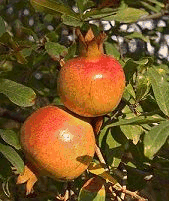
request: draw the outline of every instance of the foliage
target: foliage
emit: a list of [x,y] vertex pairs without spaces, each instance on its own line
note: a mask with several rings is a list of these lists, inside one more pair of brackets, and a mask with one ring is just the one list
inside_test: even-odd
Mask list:
[[[79,46],[75,36],[75,28],[79,27],[85,33],[90,26],[96,35],[104,29],[104,21],[115,21],[115,25],[106,31],[107,39],[104,45],[105,53],[111,55],[118,59],[124,69],[126,77],[126,89],[122,99],[116,110],[104,117],[104,121],[100,133],[97,137],[98,144],[109,168],[109,172],[100,165],[96,156],[85,177],[86,183],[80,177],[74,181],[74,188],[79,201],[84,200],[116,200],[114,193],[122,183],[118,173],[122,163],[128,172],[127,189],[139,192],[150,200],[169,200],[167,193],[168,188],[165,184],[169,175],[169,158],[168,154],[169,148],[169,77],[169,64],[167,60],[158,54],[161,46],[157,42],[157,32],[166,34],[169,27],[169,19],[167,18],[165,27],[158,26],[153,29],[139,30],[135,29],[131,32],[122,31],[121,24],[126,26],[137,25],[139,21],[152,20],[157,23],[164,15],[168,16],[168,5],[159,0],[124,1],[64,0],[50,0],[12,1],[8,0],[0,2],[0,127],[0,148],[1,156],[0,176],[3,192],[12,200],[17,199],[18,193],[10,189],[17,189],[14,180],[17,174],[23,172],[24,164],[24,157],[19,142],[19,131],[24,119],[39,107],[50,104],[62,104],[57,93],[57,77],[62,59],[67,60],[77,55]],[[36,190],[39,191],[40,200],[60,200],[54,196],[63,192],[63,183],[48,179],[47,195],[37,186]],[[135,52],[130,51],[128,44],[134,39],[144,48],[136,48]],[[154,45],[154,54],[149,54],[146,48],[147,43]],[[106,186],[113,183],[113,192]],[[123,37],[123,43],[119,42],[118,37]],[[151,192],[147,193],[147,188],[151,186]],[[96,183],[99,187],[92,190]],[[24,196],[19,189],[20,197]],[[112,35],[117,39],[113,40]]]

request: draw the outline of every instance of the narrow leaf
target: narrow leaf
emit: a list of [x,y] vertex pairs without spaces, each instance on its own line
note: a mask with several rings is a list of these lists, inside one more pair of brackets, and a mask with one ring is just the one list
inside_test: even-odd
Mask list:
[[130,34],[124,37],[130,39],[136,38],[141,39],[146,42],[149,42],[149,37],[148,36],[144,36],[142,33],[134,32]]
[[34,105],[35,101],[36,94],[35,93],[32,89],[21,84],[19,84],[13,81],[6,79],[0,79],[0,93],[2,93],[6,95],[12,102],[20,106],[26,107]]
[[161,121],[165,121],[165,119],[158,115],[153,115],[151,116],[137,116],[133,118],[127,119],[119,119],[119,121],[114,123],[112,123],[109,125],[105,126],[105,130],[106,129],[116,126],[129,125],[140,125],[145,124],[156,123]]
[[0,151],[9,161],[17,171],[17,173],[22,173],[24,169],[24,163],[20,156],[19,155],[11,146],[5,145],[0,143]]
[[102,9],[91,9],[91,10],[86,12],[83,16],[84,21],[85,20],[94,19],[98,19],[103,18],[110,15],[115,15],[116,13],[116,11],[111,8],[104,8]]
[[157,5],[163,8],[166,6],[162,3],[156,0],[148,0],[148,1]]
[[167,138],[169,135],[169,121],[164,121],[166,122],[163,122],[159,125],[158,126],[154,126],[149,132],[145,134],[144,141],[144,150],[145,156],[149,157],[151,159],[153,158],[154,154],[156,154],[165,142]]
[[157,13],[162,9],[160,8],[159,6],[160,10],[146,2],[141,1],[141,4],[146,8]]
[[20,149],[21,147],[19,141],[19,137],[16,132],[15,132],[12,130],[7,129],[7,130],[0,129],[0,135],[3,140],[10,145],[17,149]]
[[160,74],[160,69],[156,69],[155,67],[152,67],[148,69],[148,75],[150,78],[151,84],[153,89],[154,95],[158,104],[158,105],[163,113],[168,116],[169,116],[169,83],[166,81],[164,76],[162,75],[164,74]]
[[31,3],[36,6],[43,7],[53,11],[58,12],[62,14],[67,15],[73,18],[78,19],[80,18],[78,17],[80,17],[78,13],[73,12],[71,9],[63,4],[60,4],[55,1],[49,0],[31,0]]
[[146,11],[139,9],[128,7],[124,9],[120,9],[117,13],[116,15],[111,15],[107,17],[104,17],[103,20],[115,20],[120,22],[129,23],[139,21],[137,20],[142,19],[140,18],[149,14]]
[[6,32],[5,25],[3,18],[0,16],[0,38],[3,34],[4,33]]

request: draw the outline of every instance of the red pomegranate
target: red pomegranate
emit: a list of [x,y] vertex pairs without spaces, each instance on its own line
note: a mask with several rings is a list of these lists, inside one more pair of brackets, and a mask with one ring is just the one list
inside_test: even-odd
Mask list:
[[[37,175],[46,175],[58,180],[71,180],[77,177],[83,173],[87,168],[93,157],[95,150],[95,139],[92,126],[90,124],[87,118],[80,117],[74,114],[67,109],[63,106],[48,106],[41,108],[32,114],[25,122],[22,127],[20,140],[26,159],[28,162],[28,167]],[[18,177],[18,183],[23,183],[27,179],[29,172],[26,167],[24,178],[22,176]],[[31,183],[29,186],[33,186]]]
[[102,47],[103,41],[103,37],[95,37],[91,34],[91,30],[87,33],[85,39],[81,35],[81,40],[84,44],[82,52],[83,54],[66,62],[62,67],[59,74],[58,81],[58,90],[61,100],[66,107],[72,111],[82,116],[91,117],[100,116],[108,113],[115,109],[119,103],[121,99],[125,86],[125,78],[124,73],[122,67],[118,61],[114,57],[103,54]]

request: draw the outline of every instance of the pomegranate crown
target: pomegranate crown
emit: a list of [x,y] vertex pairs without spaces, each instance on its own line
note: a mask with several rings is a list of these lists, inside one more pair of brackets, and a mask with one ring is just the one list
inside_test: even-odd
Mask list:
[[77,28],[76,31],[76,35],[77,35],[82,46],[79,51],[80,51],[80,56],[84,56],[88,58],[96,58],[100,56],[100,55],[104,53],[103,50],[103,43],[106,37],[106,34],[103,32],[102,32],[97,36],[95,36],[91,28],[88,30],[85,36],[83,36],[80,30],[80,29]]

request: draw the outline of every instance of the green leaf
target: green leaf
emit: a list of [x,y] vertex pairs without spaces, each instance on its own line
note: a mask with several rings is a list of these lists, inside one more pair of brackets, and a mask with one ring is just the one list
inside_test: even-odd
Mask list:
[[136,92],[136,101],[138,102],[144,98],[148,93],[150,89],[150,82],[149,78],[145,75],[141,75],[137,77]]
[[111,15],[107,17],[104,17],[103,20],[115,20],[120,22],[129,23],[139,21],[137,20],[141,19],[141,17],[148,15],[148,12],[144,11],[144,10],[128,7],[124,9],[119,9],[119,10],[116,15]]
[[136,72],[137,68],[135,68],[139,65],[135,63],[132,59],[128,59],[125,64],[123,69],[124,69],[126,79],[127,85],[131,78],[132,79],[133,78],[133,74]]
[[[107,164],[113,167],[118,167],[121,161],[121,160],[123,153],[124,149],[123,148],[119,142],[119,139],[117,138],[123,137],[120,140],[123,139],[124,139],[124,143],[125,143],[127,139],[126,140],[125,136],[120,132],[118,134],[116,130],[120,131],[118,129],[111,129],[111,132],[108,133],[106,140],[106,146],[104,152],[107,159]],[[119,136],[116,135],[119,134]]]
[[105,197],[106,191],[105,193],[105,188],[104,184],[105,182],[102,178],[98,177],[94,177],[90,179],[84,184],[84,185],[81,189],[78,197],[78,201],[105,201]]
[[159,125],[158,126],[154,126],[149,132],[145,134],[144,141],[144,150],[145,156],[146,156],[151,159],[153,158],[154,154],[156,154],[165,142],[167,138],[169,135],[169,122],[168,120],[164,122],[163,122]]
[[107,129],[105,126],[100,132],[98,141],[99,143],[99,145],[102,149],[103,150],[107,160],[107,164],[113,167],[118,167],[119,163],[121,162],[121,158],[124,150],[123,150],[124,148],[120,145],[122,144],[126,144],[128,141],[124,134],[120,131],[119,127],[115,127],[112,129]]
[[143,57],[141,59],[137,61],[133,60],[133,62],[139,65],[145,65],[149,63],[147,62],[151,62],[152,58],[150,57],[147,58]]
[[60,43],[50,42],[46,42],[45,44],[45,48],[48,54],[53,58],[57,57],[56,58],[61,55],[63,56],[67,54],[67,48],[65,46],[58,44]]
[[0,15],[0,38],[6,31],[5,24],[3,19]]
[[79,9],[79,11],[82,15],[84,11],[89,8],[93,7],[95,4],[92,0],[76,0],[76,4]]
[[133,118],[129,119],[119,119],[119,121],[114,123],[112,123],[109,125],[105,126],[106,129],[116,126],[129,125],[139,125],[152,123],[156,123],[161,121],[165,121],[166,120],[158,115],[153,115],[151,116],[137,116]]
[[169,116],[169,83],[165,80],[165,76],[164,75],[160,73],[160,69],[156,69],[155,67],[152,67],[148,69],[148,75],[150,79],[154,94],[156,100],[161,110],[165,115]]
[[69,16],[75,19],[79,20],[80,16],[78,13],[73,12],[70,8],[63,4],[60,4],[55,1],[49,0],[31,0],[31,3],[36,6],[40,7],[45,8],[48,10],[55,11],[57,15],[57,13],[59,13]]
[[154,12],[158,13],[161,9],[161,8],[160,6],[158,10],[156,7],[155,7],[146,2],[141,1],[140,3],[146,8]]
[[122,131],[125,135],[127,138],[132,140],[134,144],[137,144],[140,138],[140,136],[143,132],[143,128],[141,126],[137,125],[122,125],[124,126],[120,126],[120,127]]
[[84,4],[85,4],[87,0],[76,0],[77,7],[79,8],[80,13],[83,13],[84,9]]
[[160,7],[164,8],[166,6],[164,4],[156,0],[148,0],[148,1],[157,5]]
[[114,177],[110,175],[109,170],[108,172],[105,168],[105,165],[100,163],[101,164],[94,163],[96,162],[91,162],[88,168],[88,171],[91,172],[91,173],[99,176],[106,180],[106,182],[109,182],[113,184],[113,187],[121,187],[121,186]]
[[64,15],[62,15],[62,22],[67,25],[75,27],[81,27],[83,24],[82,20],[81,22],[79,17],[79,19],[77,19],[75,18],[70,16]]
[[32,52],[32,48],[24,48],[21,52],[24,58],[25,57],[30,56]]
[[149,42],[149,37],[148,36],[144,36],[142,33],[134,32],[126,36],[125,37],[125,38],[130,39],[136,38],[141,39],[146,42]]
[[102,9],[91,9],[91,10],[86,12],[83,16],[83,19],[87,21],[87,20],[94,19],[98,19],[103,18],[110,15],[116,14],[116,11],[111,8],[104,8]]
[[20,149],[21,147],[19,141],[19,137],[17,133],[12,130],[7,129],[7,130],[0,129],[0,135],[3,140],[10,145],[17,149]]
[[76,53],[77,45],[75,42],[68,48],[68,53],[65,57],[64,60],[65,58],[65,62],[66,61],[74,57]]
[[129,83],[126,87],[125,89],[130,95],[134,100],[136,97],[136,95],[132,85]]
[[115,57],[117,59],[121,58],[120,57],[120,53],[115,46],[115,44],[107,42],[104,43],[104,44],[106,52],[107,55],[111,55]]
[[31,106],[34,105],[36,96],[35,92],[30,88],[23,85],[7,79],[0,79],[0,93],[2,93],[6,95],[12,102],[20,106],[25,107]]
[[24,163],[20,156],[19,155],[11,146],[5,145],[0,143],[0,151],[9,161],[17,171],[17,173],[22,173],[24,169]]

